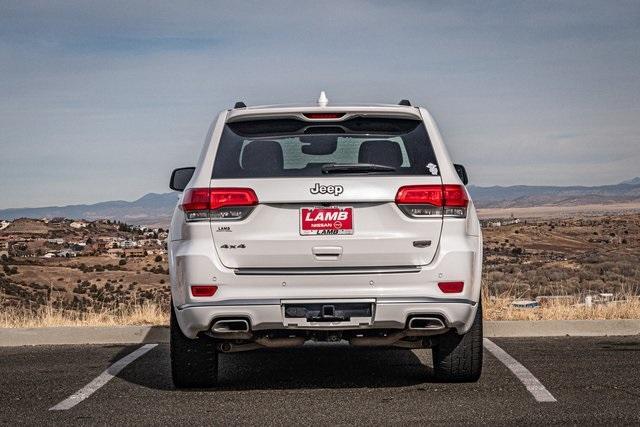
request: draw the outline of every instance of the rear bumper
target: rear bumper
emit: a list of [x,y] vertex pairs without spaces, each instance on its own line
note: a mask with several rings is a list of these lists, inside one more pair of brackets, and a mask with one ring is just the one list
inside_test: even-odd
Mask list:
[[[351,327],[331,326],[296,328],[295,329],[337,330],[346,329],[404,329],[408,318],[415,315],[435,315],[443,319],[447,327],[455,328],[458,333],[464,333],[470,328],[478,305],[475,301],[459,298],[379,298],[374,300],[375,308],[374,316],[370,325]],[[176,312],[178,322],[184,334],[191,338],[195,338],[199,332],[208,330],[215,319],[241,317],[249,320],[252,330],[258,331],[262,330],[293,329],[285,323],[281,300],[231,300],[223,303],[194,303],[178,306]],[[328,299],[317,301],[333,302]]]
[[[294,274],[267,274],[257,270],[247,274],[225,267],[217,257],[210,231],[201,233],[202,237],[169,241],[169,262],[172,297],[180,327],[185,335],[193,338],[200,332],[209,330],[213,320],[222,317],[243,317],[249,320],[253,330],[284,329],[292,327],[285,324],[282,309],[283,301],[302,300],[324,301],[330,304],[336,300],[372,300],[375,304],[375,311],[371,323],[362,328],[405,328],[407,317],[416,314],[440,315],[450,328],[455,328],[459,334],[466,333],[473,321],[480,297],[482,260],[482,237],[465,234],[465,220],[443,221],[443,229],[437,252],[430,264],[417,267],[410,272],[400,271],[364,271],[347,274],[339,272],[323,275],[312,269]],[[190,294],[190,285],[216,284],[219,289],[213,297],[195,297]],[[437,287],[440,281],[464,281],[464,291],[454,294],[445,294]]]

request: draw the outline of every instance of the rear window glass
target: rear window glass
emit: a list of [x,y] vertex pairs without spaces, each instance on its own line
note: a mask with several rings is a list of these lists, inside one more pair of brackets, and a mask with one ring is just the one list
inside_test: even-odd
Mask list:
[[[226,124],[218,147],[212,178],[242,178],[298,176],[321,176],[327,173],[337,174],[358,173],[392,175],[438,175],[437,162],[425,126],[421,121],[402,119],[370,118],[356,118],[345,121],[313,123],[290,119],[246,121]],[[360,170],[363,165],[377,165],[382,167]],[[348,165],[356,168],[346,170],[337,166]]]

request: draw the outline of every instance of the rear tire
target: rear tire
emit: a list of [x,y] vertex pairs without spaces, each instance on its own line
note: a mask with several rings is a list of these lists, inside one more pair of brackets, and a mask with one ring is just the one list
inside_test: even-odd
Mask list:
[[176,388],[210,388],[216,386],[217,382],[218,362],[218,353],[214,341],[208,337],[199,337],[195,339],[191,339],[185,336],[182,332],[177,321],[173,304],[171,304],[170,331],[170,349],[172,380]]
[[483,349],[482,341],[483,337],[482,318],[482,306],[480,302],[472,326],[466,334],[462,335],[458,335],[454,329],[439,337],[432,350],[435,379],[446,382],[474,382],[479,379],[482,371]]

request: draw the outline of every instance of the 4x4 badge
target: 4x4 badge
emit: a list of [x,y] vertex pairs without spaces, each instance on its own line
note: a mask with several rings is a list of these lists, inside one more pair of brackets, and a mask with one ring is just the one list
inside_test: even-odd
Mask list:
[[334,196],[338,196],[344,192],[343,186],[339,185],[322,185],[316,182],[314,188],[310,188],[310,194],[333,194]]

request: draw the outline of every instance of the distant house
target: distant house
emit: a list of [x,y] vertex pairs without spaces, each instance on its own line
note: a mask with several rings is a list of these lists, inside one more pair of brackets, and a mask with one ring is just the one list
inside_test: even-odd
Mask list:
[[145,247],[152,247],[161,246],[162,242],[157,239],[142,239],[138,241],[138,246]]
[[86,228],[88,225],[89,224],[83,221],[74,221],[69,224],[70,227],[73,228],[77,229]]
[[125,249],[124,252],[127,257],[142,257],[146,256],[146,252],[144,249],[140,248],[128,248],[130,249]]
[[47,239],[47,242],[53,244],[59,245],[63,245],[65,242],[65,240],[61,238],[53,238],[51,239]]
[[77,255],[77,253],[75,251],[66,249],[58,252],[57,255],[59,257],[64,257],[69,258],[78,256]]
[[2,220],[0,222],[0,230],[2,230],[8,227],[11,223],[10,221]]
[[166,255],[166,250],[162,249],[150,249],[146,252],[150,255]]
[[46,253],[46,254],[41,257],[43,258],[47,258],[47,259],[56,257],[58,255],[54,252],[50,252]]
[[138,246],[137,242],[132,240],[124,240],[120,245],[121,247],[126,248],[133,248]]

